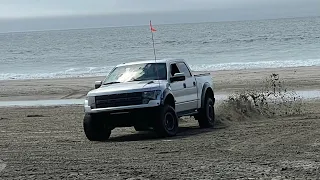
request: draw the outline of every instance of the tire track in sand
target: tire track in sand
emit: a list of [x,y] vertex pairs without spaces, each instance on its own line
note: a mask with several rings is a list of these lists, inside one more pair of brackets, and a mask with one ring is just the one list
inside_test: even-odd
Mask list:
[[0,174],[6,167],[6,163],[0,159]]

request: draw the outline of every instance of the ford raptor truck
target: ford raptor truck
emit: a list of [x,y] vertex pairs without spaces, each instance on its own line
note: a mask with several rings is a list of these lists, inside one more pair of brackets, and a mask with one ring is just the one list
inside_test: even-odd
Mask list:
[[194,75],[185,61],[180,59],[165,59],[163,60],[143,61],[120,64],[113,68],[103,81],[96,81],[94,90],[88,92],[84,105],[84,109],[85,113],[83,123],[84,131],[87,138],[91,141],[104,141],[109,138],[113,129],[117,127],[133,127],[138,131],[154,130],[160,137],[166,137],[175,136],[178,131],[178,118],[185,116],[194,116],[201,128],[209,128],[214,126],[215,115],[214,108],[215,101],[212,78],[210,73]]

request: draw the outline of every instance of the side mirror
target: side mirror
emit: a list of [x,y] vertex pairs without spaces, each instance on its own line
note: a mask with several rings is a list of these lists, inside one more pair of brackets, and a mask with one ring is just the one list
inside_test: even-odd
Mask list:
[[95,81],[95,89],[99,89],[97,88],[101,87],[102,83],[102,81]]
[[173,82],[180,81],[184,81],[186,78],[184,74],[185,73],[177,73],[175,74],[174,75],[174,76],[170,78],[170,81]]

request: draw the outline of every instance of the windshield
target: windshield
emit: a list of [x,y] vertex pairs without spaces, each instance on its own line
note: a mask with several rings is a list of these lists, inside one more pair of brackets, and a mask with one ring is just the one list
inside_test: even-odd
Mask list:
[[110,73],[106,78],[103,83],[104,84],[122,82],[137,81],[158,80],[166,80],[167,78],[167,73],[166,64],[164,63],[145,63],[143,64],[139,64],[123,66],[117,67],[113,70]]

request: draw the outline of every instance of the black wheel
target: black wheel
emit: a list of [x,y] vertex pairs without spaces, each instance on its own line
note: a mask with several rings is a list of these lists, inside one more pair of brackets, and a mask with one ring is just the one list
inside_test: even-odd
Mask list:
[[214,104],[214,103],[211,97],[206,97],[205,101],[205,105],[204,107],[200,109],[199,113],[196,117],[199,123],[199,126],[202,128],[210,128],[214,126],[215,117]]
[[171,106],[167,105],[164,105],[166,106],[161,107],[157,118],[155,124],[154,129],[159,136],[162,137],[169,137],[174,136],[177,134],[178,130],[178,118],[175,111]]
[[91,141],[103,141],[108,140],[111,134],[111,129],[106,126],[102,119],[101,119],[97,116],[86,114],[83,121],[84,131],[87,138]]

